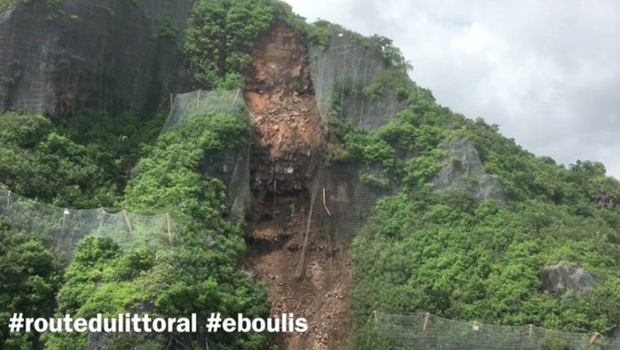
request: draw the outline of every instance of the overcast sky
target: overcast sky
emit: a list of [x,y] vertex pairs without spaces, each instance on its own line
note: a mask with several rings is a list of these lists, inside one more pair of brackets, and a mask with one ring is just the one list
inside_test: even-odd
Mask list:
[[296,12],[311,21],[321,18],[341,25],[365,35],[379,34],[391,38],[415,68],[411,75],[419,85],[431,89],[439,103],[472,119],[481,117],[491,124],[498,124],[502,133],[536,155],[553,157],[558,163],[571,164],[578,159],[604,162],[609,174],[620,179],[620,117],[620,0],[531,0],[513,1],[471,0],[467,1],[405,0],[287,0]]

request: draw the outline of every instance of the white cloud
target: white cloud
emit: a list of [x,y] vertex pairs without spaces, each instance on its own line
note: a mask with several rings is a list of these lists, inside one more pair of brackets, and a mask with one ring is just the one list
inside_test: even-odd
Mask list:
[[453,39],[452,45],[454,49],[463,51],[468,54],[473,54],[477,53],[488,43],[489,39],[489,35],[480,25],[474,24],[469,28],[461,35]]
[[365,35],[379,34],[391,38],[414,67],[412,78],[422,86],[430,88],[440,103],[471,118],[483,117],[489,123],[499,124],[503,134],[538,155],[548,155],[565,164],[574,163],[577,159],[603,161],[610,174],[620,178],[620,163],[615,162],[620,150],[620,137],[615,136],[620,130],[620,99],[616,97],[620,87],[620,42],[615,38],[620,30],[620,2],[613,0],[553,0],[547,1],[525,0],[520,2],[472,0],[467,2],[452,0],[287,0],[297,12],[311,20],[322,18],[339,24]]

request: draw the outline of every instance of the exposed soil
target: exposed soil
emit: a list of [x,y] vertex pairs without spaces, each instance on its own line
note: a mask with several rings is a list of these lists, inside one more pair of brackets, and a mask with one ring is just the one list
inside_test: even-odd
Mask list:
[[252,164],[257,188],[269,182],[281,182],[281,186],[276,185],[276,189],[300,189],[310,181],[321,156],[327,133],[321,125],[321,120],[314,97],[311,93],[311,83],[304,48],[295,32],[285,24],[281,23],[257,43],[246,85],[245,98],[256,126],[256,136],[252,157]]
[[248,268],[255,272],[268,288],[274,317],[291,312],[297,317],[303,317],[308,320],[309,330],[305,334],[295,333],[277,334],[275,343],[283,350],[325,350],[329,349],[344,350],[349,348],[349,338],[351,330],[351,315],[349,309],[349,294],[353,286],[348,258],[343,252],[330,250],[329,242],[323,238],[316,238],[309,240],[301,277],[297,278],[297,271],[302,255],[304,239],[302,227],[305,227],[307,215],[297,214],[286,224],[280,227],[277,221],[272,222],[274,227],[262,224],[254,234],[261,237],[265,231],[285,231],[288,236],[279,236],[279,241],[257,240],[253,245],[254,251],[248,263]]
[[308,218],[311,214],[311,182],[325,153],[327,133],[321,122],[312,90],[305,50],[296,33],[291,27],[282,23],[258,42],[255,50],[244,96],[255,124],[255,141],[252,149],[251,168],[253,200],[252,215],[248,225],[247,238],[251,252],[245,268],[252,272],[267,285],[273,308],[273,316],[278,317],[284,312],[307,318],[309,329],[306,333],[285,333],[276,335],[275,341],[281,350],[348,350],[351,325],[349,306],[349,293],[353,286],[350,274],[349,260],[345,253],[332,248],[327,235],[312,225],[308,229]]

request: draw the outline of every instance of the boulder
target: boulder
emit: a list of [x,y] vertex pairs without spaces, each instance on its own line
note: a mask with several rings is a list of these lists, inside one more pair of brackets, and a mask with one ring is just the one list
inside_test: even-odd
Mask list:
[[581,291],[593,289],[595,282],[594,278],[586,271],[582,268],[578,267],[570,267],[563,263],[556,264],[558,265],[544,267],[541,271],[541,276],[542,290],[558,296],[569,290]]

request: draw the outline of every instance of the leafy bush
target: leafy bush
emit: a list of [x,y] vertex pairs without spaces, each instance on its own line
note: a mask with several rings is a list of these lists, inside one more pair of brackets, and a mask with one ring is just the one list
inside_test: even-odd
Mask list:
[[128,113],[117,118],[113,118],[103,113],[81,112],[74,115],[69,122],[62,126],[53,125],[51,121],[39,114],[8,112],[0,115],[0,182],[16,193],[32,199],[38,199],[58,206],[84,208],[116,206],[122,195],[130,171],[141,154],[140,150],[142,145],[156,138],[163,123],[161,117],[147,121],[133,114]]
[[33,349],[38,348],[39,342],[38,335],[34,333],[9,333],[9,320],[13,313],[19,312],[29,317],[52,317],[55,302],[54,297],[62,283],[61,268],[53,255],[44,248],[42,244],[32,237],[27,235],[14,232],[0,218],[0,272],[0,301],[2,308],[0,315],[0,348],[13,349]]
[[[224,318],[243,313],[249,317],[269,317],[270,307],[264,286],[255,284],[246,278],[239,266],[245,247],[241,227],[227,220],[229,208],[224,183],[200,172],[209,155],[244,146],[249,134],[249,117],[206,114],[191,119],[180,127],[164,134],[155,145],[149,148],[149,156],[142,158],[134,170],[134,177],[127,188],[124,208],[145,213],[168,211],[172,213],[183,240],[183,248],[156,252],[136,250],[121,254],[117,245],[109,240],[88,238],[79,247],[74,260],[66,275],[67,282],[58,295],[59,311],[89,317],[99,312],[117,314],[147,305],[157,310],[150,313],[170,317],[188,317],[193,313],[197,314],[199,324],[204,324],[211,312],[220,312]],[[266,349],[270,345],[263,334],[223,334],[210,335],[211,340],[231,348],[254,349]],[[83,336],[59,335],[48,338],[46,344],[51,349],[81,347],[85,340]],[[175,335],[188,346],[197,346],[205,342],[196,335]],[[141,343],[139,338],[125,337],[114,346]]]
[[231,74],[239,74],[244,72],[249,66],[252,51],[257,40],[264,33],[273,25],[277,17],[279,8],[274,1],[266,0],[255,1],[247,0],[222,0],[208,1],[204,0],[197,2],[194,6],[186,29],[184,48],[188,56],[193,79],[196,85],[206,89],[231,86]]
[[[364,92],[370,96],[377,96],[387,89],[400,89],[408,106],[392,121],[375,132],[364,133],[339,120],[334,123],[334,135],[343,142],[347,158],[338,160],[378,163],[391,171],[392,181],[402,181],[406,191],[380,201],[375,216],[353,243],[356,287],[352,304],[357,321],[356,349],[375,349],[377,340],[366,325],[367,316],[374,310],[400,314],[424,311],[450,318],[477,320],[489,323],[512,325],[533,324],[550,328],[571,331],[582,329],[606,330],[619,320],[618,305],[620,208],[600,204],[602,198],[620,198],[620,185],[616,179],[605,177],[605,168],[601,163],[579,161],[567,168],[546,157],[536,157],[500,134],[498,125],[488,125],[482,119],[470,120],[436,104],[430,92],[419,89],[405,76],[392,72],[383,75]],[[471,140],[479,152],[485,171],[498,176],[511,203],[509,207],[501,207],[494,201],[481,203],[463,192],[432,192],[431,181],[442,165],[461,166],[460,159],[445,158],[447,146],[461,139]],[[595,276],[598,284],[592,292],[567,292],[560,300],[540,291],[540,268],[562,262],[584,268]],[[410,152],[414,157],[401,164],[395,155]]]
[[114,202],[102,196],[91,200],[99,194],[114,192],[114,188],[106,172],[117,168],[110,154],[91,147],[78,145],[58,132],[47,119],[39,115],[27,114],[19,114],[10,112],[0,115],[0,177],[0,182],[20,195],[66,206],[109,205]]

